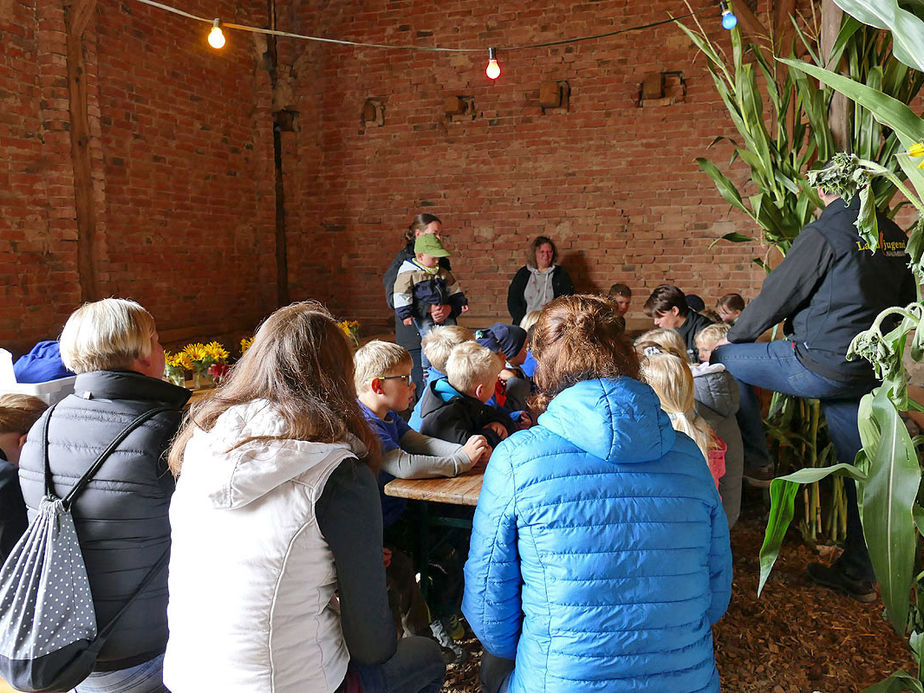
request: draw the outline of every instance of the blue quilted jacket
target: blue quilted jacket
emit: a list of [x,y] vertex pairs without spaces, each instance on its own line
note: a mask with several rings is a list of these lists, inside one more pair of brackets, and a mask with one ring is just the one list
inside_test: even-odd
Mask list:
[[706,463],[692,440],[674,432],[652,389],[634,379],[582,381],[559,394],[532,429],[515,433],[497,447],[487,468],[475,516],[465,580],[463,613],[487,652],[517,661],[509,689],[511,693],[541,693],[587,691],[673,693],[714,692],[720,689],[713,651],[711,626],[725,613],[730,597],[732,570],[727,521]]

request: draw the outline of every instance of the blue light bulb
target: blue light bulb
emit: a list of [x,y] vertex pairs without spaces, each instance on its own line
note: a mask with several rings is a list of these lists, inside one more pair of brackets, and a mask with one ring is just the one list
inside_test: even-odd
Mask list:
[[737,25],[738,21],[736,15],[730,10],[724,10],[722,13],[722,25],[724,29],[729,30],[733,29]]

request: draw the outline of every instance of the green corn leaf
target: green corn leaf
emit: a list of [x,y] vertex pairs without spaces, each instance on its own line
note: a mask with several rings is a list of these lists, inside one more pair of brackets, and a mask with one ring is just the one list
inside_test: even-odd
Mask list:
[[893,98],[850,79],[806,62],[790,59],[778,59],[782,62],[803,71],[856,101],[871,111],[879,122],[896,131],[912,143],[924,140],[924,122],[912,109]]
[[907,691],[914,693],[924,693],[924,687],[918,678],[902,670],[896,672],[884,680],[864,689],[861,693],[903,693]]
[[849,476],[861,480],[866,478],[854,465],[841,463],[830,467],[818,468],[805,468],[793,473],[773,480],[770,487],[771,506],[764,541],[760,551],[760,575],[758,589],[758,596],[760,595],[779,553],[780,546],[793,517],[794,509],[794,500],[801,484],[812,484],[832,474]]
[[912,510],[914,524],[917,531],[924,538],[924,507],[917,504],[915,504]]
[[871,418],[880,435],[874,447],[868,447],[865,439],[863,444],[869,463],[869,475],[862,487],[862,504],[861,515],[866,540],[884,604],[890,621],[898,633],[905,634],[909,604],[909,592],[912,585],[916,539],[912,510],[921,480],[921,471],[914,446],[896,408],[888,398],[887,388],[880,387],[872,401]]
[[860,189],[860,209],[855,225],[864,244],[868,246],[871,253],[875,253],[878,248],[879,236],[878,221],[876,215],[876,209],[875,200],[870,186],[866,186]]
[[709,248],[711,248],[717,244],[721,240],[729,241],[735,243],[754,242],[757,240],[752,237],[735,232],[730,232],[713,240],[710,244]]
[[701,169],[712,178],[722,197],[734,207],[746,212],[750,215],[750,211],[744,205],[736,187],[731,182],[712,162],[704,158],[697,158],[696,162]]
[[892,33],[893,45],[892,50],[898,60],[920,71],[924,71],[924,52],[920,51],[924,43],[924,23],[913,14],[899,7],[898,0],[835,0],[836,4],[848,14],[865,23],[880,29],[889,29]]

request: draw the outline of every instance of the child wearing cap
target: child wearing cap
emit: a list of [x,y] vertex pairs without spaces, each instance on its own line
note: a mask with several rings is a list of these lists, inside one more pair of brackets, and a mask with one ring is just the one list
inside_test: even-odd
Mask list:
[[[435,325],[454,325],[456,316],[468,311],[468,301],[451,272],[439,265],[439,257],[449,257],[450,253],[443,247],[439,238],[431,233],[417,237],[414,246],[415,257],[404,262],[399,269],[394,286],[394,303],[396,315],[406,325],[414,324],[423,339]],[[422,363],[425,373],[430,364],[422,353]]]
[[480,330],[475,334],[476,341],[505,359],[505,364],[500,374],[495,399],[496,403],[505,411],[517,413],[516,420],[520,421],[520,415],[526,407],[526,401],[532,391],[532,384],[520,367],[525,362],[527,355],[527,332],[523,328],[498,322],[486,330]]

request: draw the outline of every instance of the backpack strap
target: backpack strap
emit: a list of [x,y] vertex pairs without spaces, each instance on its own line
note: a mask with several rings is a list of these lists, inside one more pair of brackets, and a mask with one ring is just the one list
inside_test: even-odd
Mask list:
[[[133,420],[115,437],[78,480],[62,500],[65,510],[69,510],[76,496],[80,494],[89,482],[99,470],[106,460],[125,439],[128,435],[146,421],[161,413],[175,411],[170,407],[157,407],[149,410],[139,415]],[[56,498],[48,456],[48,427],[53,411],[58,404],[54,404],[50,409],[43,423],[42,437],[43,445],[43,456],[46,496]]]

